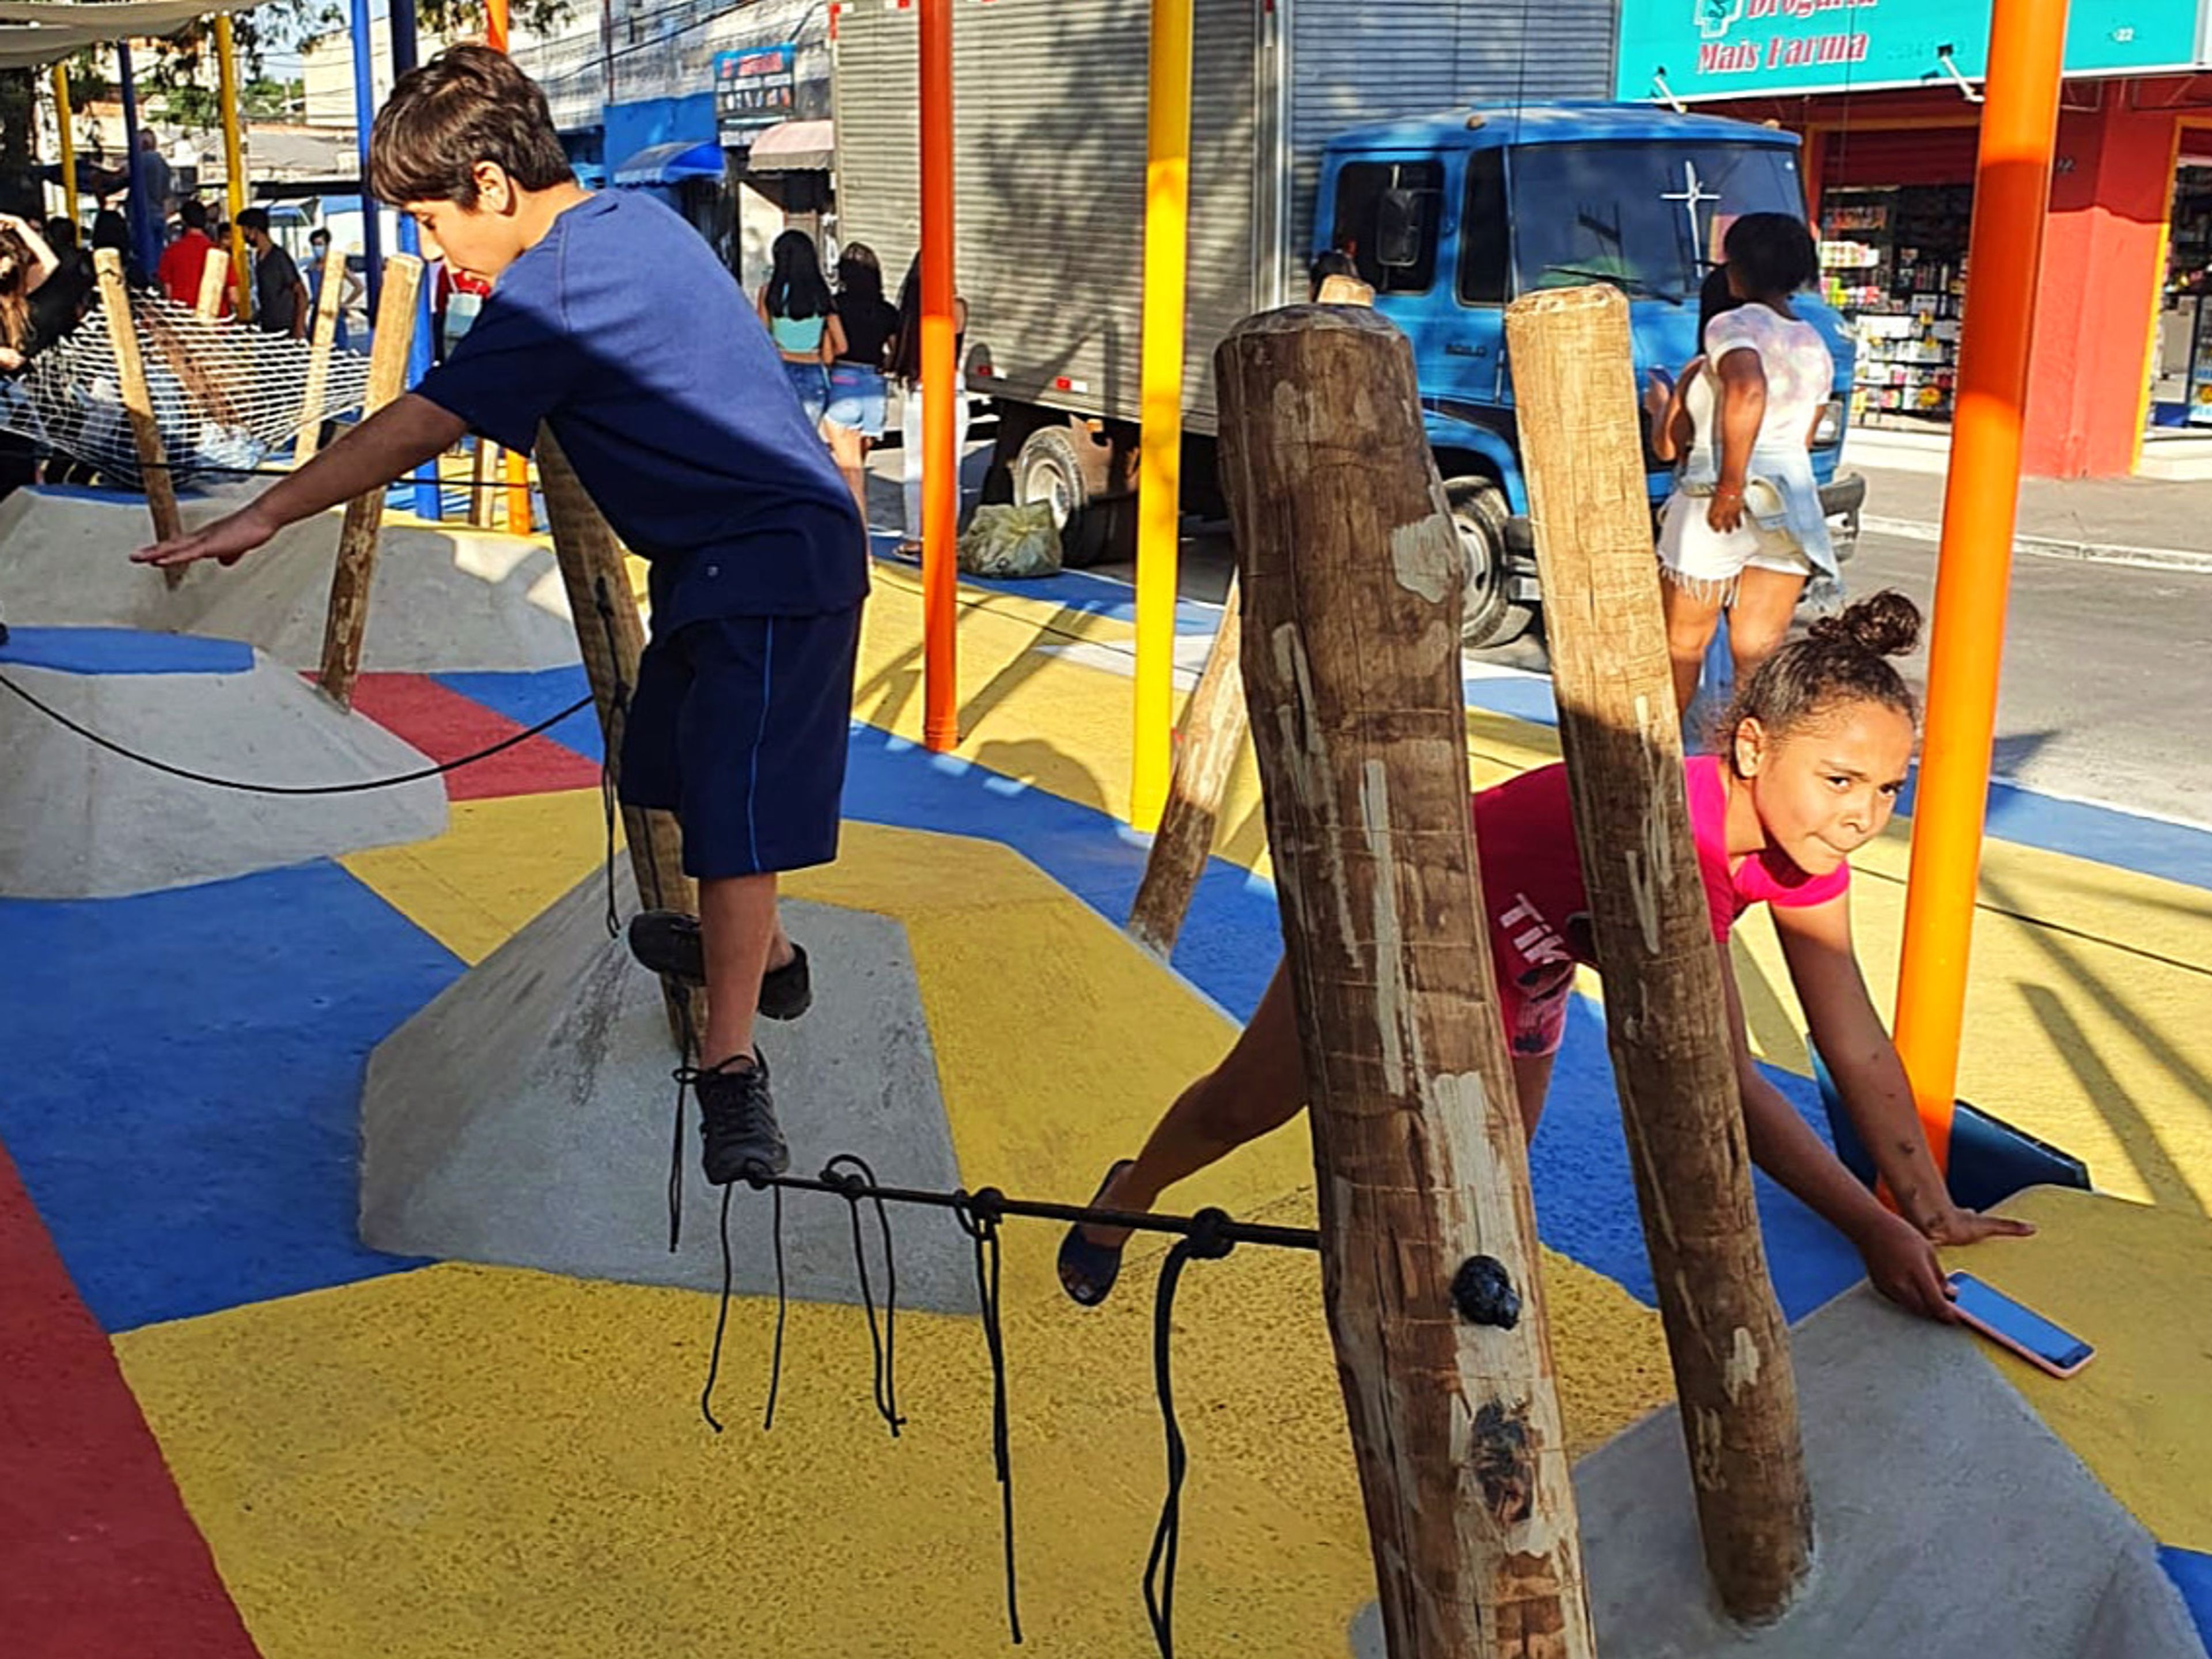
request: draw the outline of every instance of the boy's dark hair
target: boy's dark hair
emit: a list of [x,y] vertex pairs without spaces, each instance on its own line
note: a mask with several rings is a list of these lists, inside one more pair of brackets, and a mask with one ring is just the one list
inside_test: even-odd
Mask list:
[[205,233],[208,223],[208,210],[205,204],[197,198],[187,198],[179,206],[179,217],[185,228]]
[[1309,270],[1310,293],[1317,296],[1325,281],[1331,277],[1361,280],[1356,262],[1350,254],[1338,249],[1329,249],[1316,256],[1311,263]]
[[388,204],[447,200],[471,211],[478,201],[473,168],[487,161],[501,167],[517,186],[528,191],[549,190],[573,179],[573,167],[562,146],[544,92],[503,53],[482,46],[463,45],[451,47],[400,76],[372,127],[368,183],[372,193]]
[[1820,275],[1819,250],[1805,222],[1788,213],[1764,212],[1746,215],[1731,224],[1724,239],[1724,253],[1729,264],[1735,269],[1743,291],[1752,296],[1784,295],[1809,286]]
[[1747,302],[1735,294],[1729,280],[1728,265],[1723,264],[1714,267],[1705,278],[1699,291],[1698,336],[1699,349],[1703,350],[1705,336],[1711,323],[1718,317],[1740,307]]
[[44,229],[45,238],[57,254],[65,254],[76,251],[79,246],[78,227],[72,219],[62,215],[47,219]]
[[267,210],[259,207],[249,207],[240,211],[234,222],[240,230],[265,234],[270,234],[270,222]]
[[1893,709],[1917,725],[1918,701],[1888,659],[1911,652],[1919,641],[1922,612],[1909,596],[1886,589],[1848,606],[1839,616],[1815,621],[1804,636],[1788,641],[1769,656],[1740,689],[1722,728],[1730,739],[1723,747],[1735,767],[1734,735],[1745,720],[1757,720],[1771,737],[1783,737],[1831,708],[1869,702]]

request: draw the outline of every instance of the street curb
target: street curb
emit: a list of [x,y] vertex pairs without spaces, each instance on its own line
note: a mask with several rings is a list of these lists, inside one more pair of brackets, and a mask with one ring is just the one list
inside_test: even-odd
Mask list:
[[[2014,538],[2014,554],[2118,565],[2180,574],[2212,574],[2212,552],[2070,541],[2057,538],[2024,536]],[[1941,526],[1923,521],[1892,519],[1866,514],[1861,520],[1861,532],[1932,544],[1941,543]]]

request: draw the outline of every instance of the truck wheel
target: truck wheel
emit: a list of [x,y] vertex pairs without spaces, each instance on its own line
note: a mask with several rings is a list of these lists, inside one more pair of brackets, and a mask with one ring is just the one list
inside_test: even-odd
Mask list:
[[1511,579],[1507,559],[1506,527],[1511,514],[1503,489],[1486,477],[1469,477],[1450,479],[1444,485],[1447,500],[1468,562],[1462,630],[1464,647],[1473,649],[1506,644],[1525,634],[1534,617],[1534,606],[1511,597]]
[[1057,424],[1032,432],[1023,445],[1014,467],[1013,489],[1015,502],[1023,505],[1048,504],[1061,535],[1064,563],[1079,568],[1099,562],[1107,550],[1109,515],[1093,505],[1082,461],[1068,428]]

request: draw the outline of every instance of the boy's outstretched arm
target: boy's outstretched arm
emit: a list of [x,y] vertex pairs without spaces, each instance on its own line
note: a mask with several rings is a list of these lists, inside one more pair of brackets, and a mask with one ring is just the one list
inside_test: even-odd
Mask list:
[[242,508],[191,534],[137,550],[133,562],[169,568],[212,557],[227,565],[266,542],[281,528],[392,482],[452,447],[467,430],[460,418],[426,398],[410,393],[401,396]]
[[2034,1231],[2029,1224],[1962,1209],[1953,1203],[1919,1120],[1911,1087],[1892,1039],[1872,1002],[1851,942],[1848,893],[1818,906],[1772,910],[1779,940],[1816,1047],[1829,1067],[1862,1140],[1901,1214],[1930,1239],[1941,1244],[1966,1245],[1991,1236],[2024,1236]]

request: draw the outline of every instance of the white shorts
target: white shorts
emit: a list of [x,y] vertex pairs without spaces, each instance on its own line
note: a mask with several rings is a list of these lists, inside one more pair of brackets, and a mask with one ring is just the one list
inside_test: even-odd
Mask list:
[[1657,550],[1662,577],[1701,595],[1728,600],[1741,574],[1748,568],[1808,579],[1816,573],[1814,562],[1790,535],[1759,527],[1747,515],[1738,530],[1724,533],[1713,530],[1706,520],[1711,496],[1675,490],[1663,508]]

